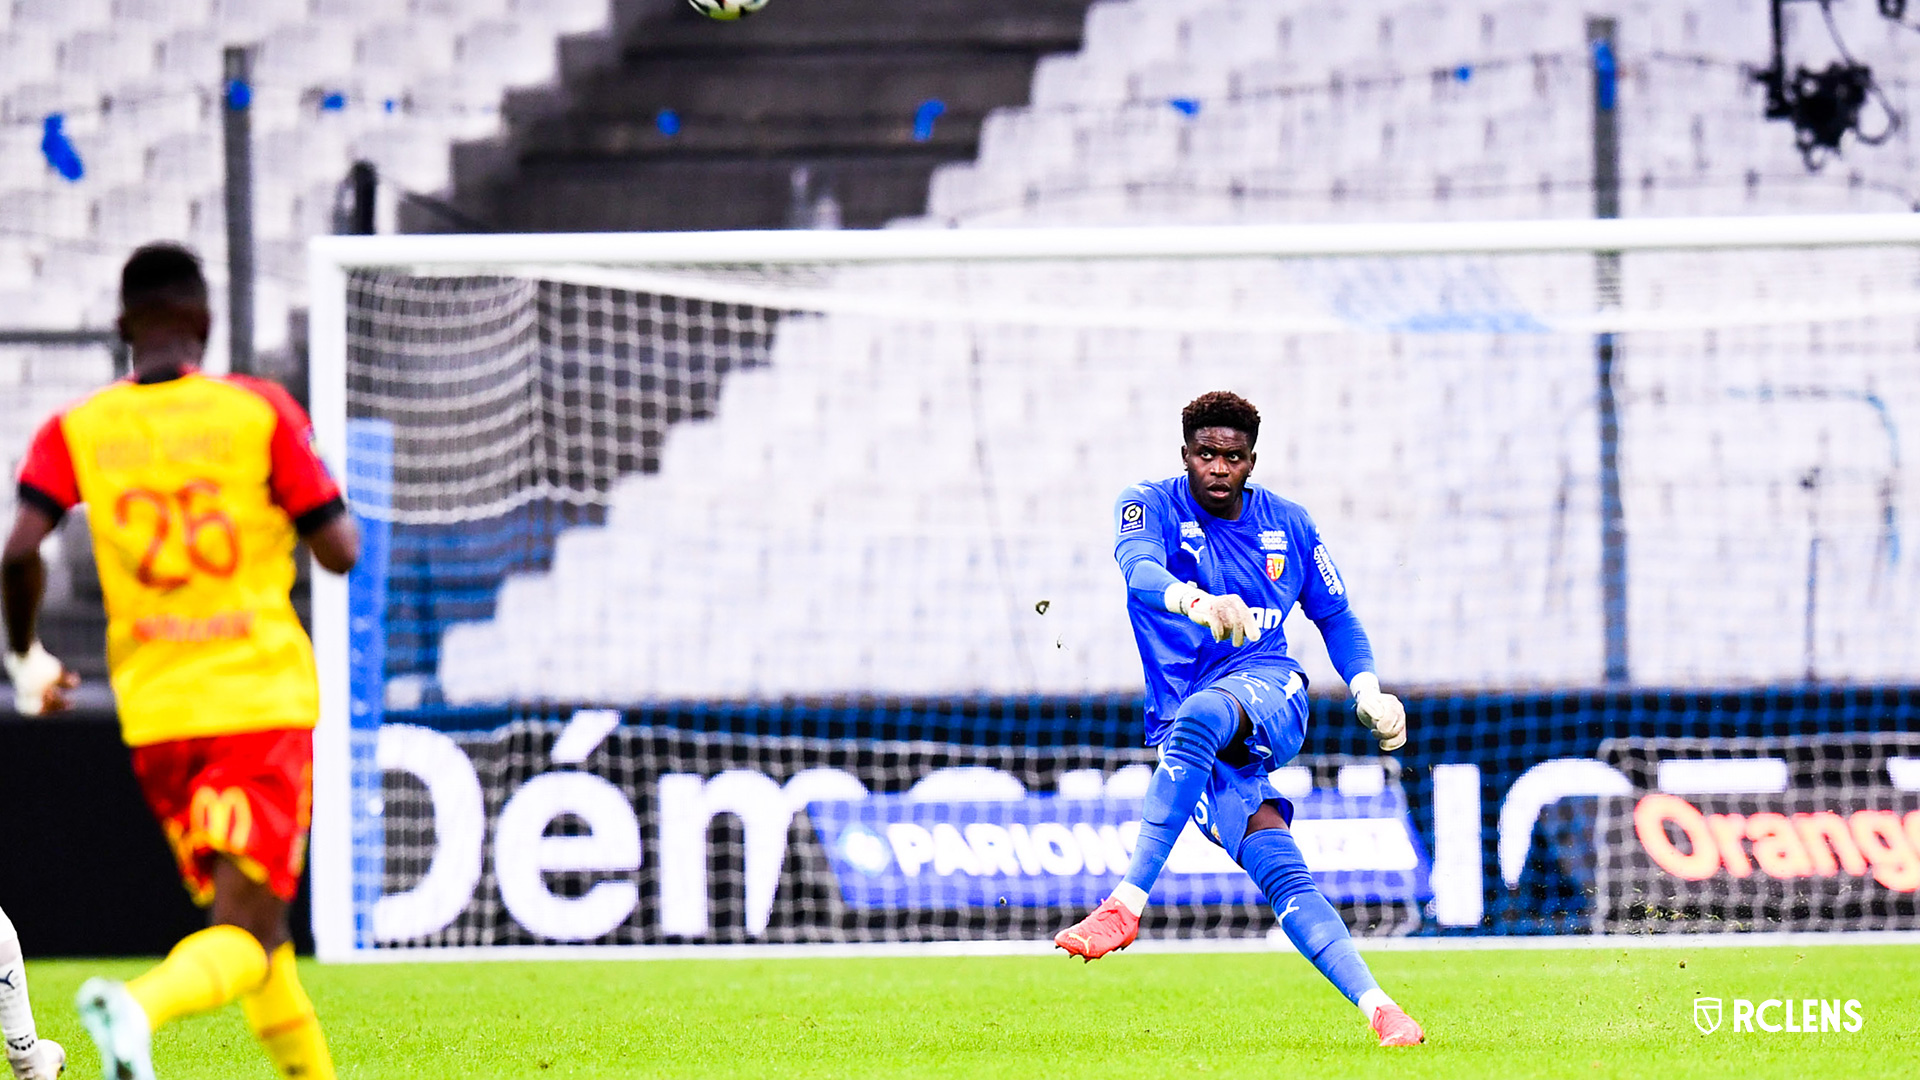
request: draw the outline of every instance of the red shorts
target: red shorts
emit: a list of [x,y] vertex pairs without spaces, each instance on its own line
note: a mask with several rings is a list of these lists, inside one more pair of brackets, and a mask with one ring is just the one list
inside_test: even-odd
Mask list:
[[312,802],[312,731],[304,729],[285,729],[164,742],[132,749],[132,766],[148,803],[169,838],[185,885],[198,905],[212,903],[215,857],[227,856],[247,874],[285,900],[293,900],[304,863]]

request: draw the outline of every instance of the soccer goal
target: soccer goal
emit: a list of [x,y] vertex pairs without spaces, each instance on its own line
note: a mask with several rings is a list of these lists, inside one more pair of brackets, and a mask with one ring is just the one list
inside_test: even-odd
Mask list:
[[[1180,406],[1204,390],[1235,389],[1263,411],[1256,480],[1308,508],[1338,560],[1388,686],[1414,703],[1413,743],[1393,758],[1368,751],[1310,622],[1271,612],[1308,671],[1317,703],[1307,753],[1275,776],[1320,886],[1363,935],[1513,928],[1539,899],[1521,885],[1558,795],[1634,800],[1656,782],[1600,759],[1600,739],[1671,736],[1651,714],[1694,695],[1810,684],[1912,685],[1920,673],[1902,424],[1920,412],[1920,216],[1838,216],[1315,226],[324,238],[311,246],[311,404],[321,449],[348,485],[365,552],[350,581],[316,575],[313,610],[324,697],[313,838],[315,930],[323,957],[423,956],[444,949],[1039,941],[1100,900],[1125,867],[1153,754],[1140,746],[1140,669],[1112,556],[1112,504],[1127,484],[1176,474]],[[1275,920],[1232,860],[1190,830],[1161,882],[1145,933],[1165,940],[1263,939]],[[1636,839],[1584,812],[1561,854],[1573,912],[1539,911],[1528,929],[1618,928],[1687,907],[1686,882],[1653,914],[1595,912],[1607,895],[1580,880]],[[1529,812],[1517,840],[1502,805],[1527,771],[1569,757],[1591,766]],[[1858,812],[1919,811],[1920,766],[1886,754]],[[1915,926],[1912,894],[1862,872],[1875,927]],[[1810,803],[1782,791],[1721,791],[1727,812]],[[1572,714],[1604,692],[1630,702],[1596,720]]]

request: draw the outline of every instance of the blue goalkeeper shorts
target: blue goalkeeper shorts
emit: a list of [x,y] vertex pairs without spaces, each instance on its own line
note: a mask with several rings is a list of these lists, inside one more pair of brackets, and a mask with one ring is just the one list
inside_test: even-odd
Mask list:
[[1268,775],[1294,758],[1303,746],[1308,710],[1305,682],[1300,674],[1284,667],[1231,672],[1194,691],[1219,690],[1238,702],[1253,726],[1243,745],[1225,747],[1215,759],[1207,788],[1193,812],[1193,821],[1207,837],[1237,859],[1249,818],[1268,800],[1276,803],[1283,818],[1290,826],[1294,808],[1273,786]]

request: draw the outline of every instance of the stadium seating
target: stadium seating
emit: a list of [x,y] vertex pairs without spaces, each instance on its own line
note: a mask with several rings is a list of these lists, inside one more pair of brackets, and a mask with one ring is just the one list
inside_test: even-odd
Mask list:
[[[448,202],[467,217],[505,231],[632,231],[773,228],[815,223],[867,229],[924,211],[928,176],[937,164],[973,158],[981,120],[991,109],[1027,101],[1034,64],[1048,53],[1079,48],[1087,0],[807,0],[732,23],[702,18],[682,0],[623,0],[620,47],[595,65],[571,65],[559,95],[524,95],[507,103],[504,142],[493,152],[463,156]],[[415,209],[409,230],[458,231],[454,222]],[[916,118],[934,101],[940,108],[929,122]]]
[[[1593,212],[1589,195],[1591,85],[1584,45],[1586,15],[1616,13],[1621,21],[1624,206],[1628,215],[1905,207],[1906,149],[1859,155],[1815,178],[1805,175],[1785,126],[1759,123],[1761,96],[1744,71],[1767,54],[1766,5],[1752,1],[1694,5],[1568,4],[1547,0],[1459,5],[1430,3],[1300,4],[1250,0],[1106,0],[1090,9],[1084,51],[1047,58],[1036,73],[1031,107],[999,111],[988,120],[979,162],[944,167],[935,175],[928,214],[945,224],[1083,221],[1347,220],[1585,216]],[[1897,107],[1903,107],[1910,50],[1865,12],[1853,19],[1849,41],[1872,62]],[[1124,186],[1156,179],[1179,190],[1179,198],[1115,197]]]
[[[1343,357],[1336,376],[1310,338],[1251,364],[1245,337],[1104,337],[1097,378],[1063,357],[1086,354],[1088,339],[1052,331],[991,338],[973,357],[960,335],[842,315],[782,324],[770,365],[731,375],[718,414],[672,432],[658,472],[616,486],[605,525],[562,535],[550,571],[514,577],[501,592],[496,618],[453,626],[436,672],[449,701],[810,697],[835,691],[911,695],[1125,692],[1138,683],[1106,535],[1109,500],[1132,480],[1172,472],[1173,409],[1195,391],[1232,385],[1269,409],[1269,478],[1316,511],[1395,679],[1430,687],[1592,685],[1601,665],[1591,339],[1408,333],[1376,353]],[[926,219],[916,225],[1590,217],[1592,87],[1584,17],[1616,8],[1621,17],[1622,200],[1628,214],[1894,209],[1909,151],[1852,152],[1844,164],[1808,174],[1792,147],[1790,130],[1761,121],[1761,99],[1739,66],[1765,53],[1765,5],[1100,2],[1089,13],[1082,52],[1044,60],[1034,78],[1032,105],[996,111],[983,127],[978,159],[934,175]],[[1629,338],[1633,369],[1623,393],[1634,679],[1644,685],[1724,685],[1798,680],[1804,674],[1810,501],[1784,498],[1808,468],[1824,469],[1822,600],[1814,645],[1822,678],[1869,681],[1912,669],[1910,636],[1896,631],[1913,578],[1881,485],[1897,483],[1897,443],[1859,391],[1806,393],[1790,403],[1764,387],[1795,382],[1875,388],[1879,398],[1920,404],[1920,387],[1888,372],[1910,346],[1911,323],[1847,343],[1846,365],[1810,367],[1787,331],[1735,330],[1746,339],[1705,365],[1701,334]],[[1527,317],[1593,305],[1591,262],[1559,262],[1502,295],[1497,272],[1469,260],[1385,287],[1363,265],[1315,282],[1337,311],[1361,324],[1398,325],[1467,288],[1469,314]],[[1767,256],[1758,280],[1807,295],[1846,296],[1854,264],[1810,266],[1802,256]],[[1630,276],[1631,287],[1708,290],[1692,300],[1767,303],[1681,265]],[[723,446],[746,467],[741,482],[779,495],[750,501],[715,490],[708,470]],[[1014,275],[979,289],[1011,304],[1053,294]],[[1120,311],[1162,282],[1111,280],[1103,302]],[[1889,48],[1872,57],[1898,101],[1902,56]],[[1766,536],[1735,534],[1725,522],[1768,521]],[[1313,463],[1338,460],[1345,483],[1331,485]],[[1288,630],[1311,657],[1318,645],[1296,620]],[[1020,446],[1043,466],[979,447]],[[1781,434],[1750,446],[1756,424]]]
[[[504,90],[551,79],[559,36],[601,30],[609,24],[608,0],[195,0],[5,0],[0,3],[0,329],[106,327],[113,317],[112,293],[118,262],[133,245],[162,237],[186,241],[206,256],[222,308],[225,237],[219,102],[222,46],[255,43],[255,237],[260,244],[255,347],[268,354],[288,347],[289,312],[304,305],[304,239],[331,230],[334,191],[355,158],[367,157],[403,187],[430,193],[446,186],[451,144],[495,133]],[[106,369],[70,362],[70,349],[39,353],[19,348],[0,359],[0,442],[10,463],[47,410],[102,380]],[[57,112],[87,171],[77,183],[59,178],[41,152],[44,119]],[[11,485],[0,493],[0,515],[11,515]]]
[[[13,211],[0,241],[0,258],[36,260],[49,245],[82,244],[111,253],[160,236],[193,240],[218,274],[223,259],[219,93],[222,45],[255,43],[256,180],[264,194],[254,228],[263,243],[297,242],[326,228],[332,191],[356,156],[367,156],[410,189],[432,192],[445,186],[452,141],[485,137],[496,125],[503,90],[552,79],[559,35],[605,29],[609,0],[420,0],[412,4],[372,0],[12,0],[0,25],[1,201],[47,208],[45,213]],[[258,321],[258,348],[277,351],[286,345],[286,310],[304,287],[297,261],[271,260],[280,272],[262,282],[263,291],[281,296]],[[58,178],[40,154],[41,122],[59,112],[87,170],[76,184]],[[90,287],[83,314],[90,325],[105,325],[111,281],[103,278]],[[418,86],[427,109],[415,110],[411,94]],[[11,310],[0,321],[19,323]]]
[[[1058,567],[1104,546],[1091,531],[1120,483],[1169,468],[1169,403],[1219,382],[1277,402],[1290,471],[1335,448],[1395,488],[1430,492],[1443,506],[1392,520],[1340,490],[1289,484],[1336,538],[1349,575],[1400,606],[1377,617],[1385,654],[1405,677],[1432,684],[1550,685],[1587,679],[1597,662],[1592,576],[1568,569],[1594,560],[1590,477],[1563,466],[1559,440],[1590,394],[1590,357],[1571,347],[1497,358],[1497,378],[1466,378],[1471,348],[1458,337],[1413,335],[1412,356],[1359,356],[1343,379],[1416,377],[1438,394],[1480,395],[1451,428],[1421,435],[1463,450],[1426,463],[1350,437],[1358,406],[1320,369],[1290,360],[1251,380],[1230,339],[1186,341],[1193,363],[1161,369],[1176,340],[1134,337],[1100,374],[1033,364],[1048,349],[1085,352],[1072,334],[1000,343],[991,359],[1034,380],[980,396],[980,424],[1033,427],[1058,401],[1075,400],[1077,422],[1052,450],[1078,465],[1069,499],[1002,469],[983,492],[966,411],[923,406],[972,393],[955,341],[890,342],[893,330],[839,317],[784,325],[773,366],[731,375],[716,418],[675,428],[660,472],[621,483],[604,527],[565,534],[550,573],[517,578],[502,592],[500,619],[461,625],[438,672],[450,697],[672,694],[702,683],[741,693],[801,693],[853,684],[900,692],[1116,689],[1133,685],[1109,567]],[[1087,13],[1084,49],[1044,60],[1032,79],[1031,103],[987,116],[976,161],[937,169],[919,226],[1576,217],[1592,214],[1588,14],[1621,16],[1622,200],[1627,215],[1903,209],[1914,153],[1905,138],[1809,174],[1742,69],[1766,53],[1761,0],[1664,4],[1546,0],[1287,2],[1280,0],[1102,0]],[[449,146],[497,131],[504,89],[553,78],[558,36],[605,26],[608,0],[13,0],[0,23],[0,310],[10,325],[103,326],[111,316],[111,268],[129,245],[163,234],[186,238],[221,266],[219,50],[226,41],[259,41],[255,105],[261,349],[279,348],[303,287],[302,242],[330,225],[334,185],[357,156],[416,191],[450,184]],[[1785,540],[1702,533],[1688,501],[1730,497],[1691,468],[1791,478],[1800,458],[1700,460],[1627,448],[1629,516],[1635,521],[1634,620],[1649,633],[1637,676],[1673,683],[1771,680],[1803,658],[1728,656],[1726,626],[1801,617],[1783,546],[1805,545],[1807,505],[1763,493]],[[652,671],[612,662],[564,634],[638,595],[678,596],[648,568],[681,529],[745,527],[783,534],[805,521],[780,557],[819,573],[744,567],[745,551],[721,546],[698,556],[722,591],[765,612],[764,641],[798,639],[827,621],[836,595],[891,595],[912,577],[957,625],[999,628],[1047,598],[1050,613],[1031,630],[959,635],[1000,645],[957,656],[915,630],[910,612],[884,636],[900,650],[879,657],[826,634],[802,648],[725,653],[667,639],[622,643]],[[1636,384],[1626,407],[1712,394],[1725,440],[1738,438],[1746,404],[1832,453],[1830,519],[1879,522],[1887,440],[1866,399],[1754,397],[1803,373],[1762,365]],[[1832,540],[1839,584],[1862,598],[1855,623],[1821,630],[1848,678],[1912,662],[1882,653],[1875,627],[1899,616],[1908,580],[1881,554],[1890,536],[1877,525]],[[742,508],[715,504],[691,468],[701,444],[745,440],[768,477],[823,476],[831,497]],[[1,366],[0,443],[17,449],[43,411],[98,375],[17,360]],[[1449,514],[1460,545],[1445,587],[1422,581],[1396,540],[1427,512]],[[1754,551],[1754,576],[1728,585],[1737,600],[1706,615],[1682,604],[1703,552]],[[1912,51],[1857,20],[1853,43],[1904,109]],[[1485,591],[1515,573],[1547,613],[1489,638]],[[57,111],[88,172],[77,184],[57,178],[39,155],[43,120]],[[1580,308],[1587,286],[1577,273],[1543,277],[1512,311]],[[1420,292],[1381,295],[1370,281],[1347,318],[1390,322],[1423,311]],[[908,431],[925,452],[911,483],[872,480],[870,462]],[[1519,539],[1500,523],[1557,488],[1573,510]],[[1883,359],[1912,344],[1906,327],[1823,355]],[[874,527],[903,504],[945,529],[908,534]],[[849,431],[848,416],[917,416],[898,429]],[[1865,358],[1821,384],[1872,385]],[[912,373],[869,357],[937,353]],[[1114,307],[1155,283],[1112,281]],[[1655,439],[1665,430],[1655,421],[1628,427],[1628,439]],[[986,521],[1022,522],[994,546]],[[796,421],[791,401],[822,402]]]

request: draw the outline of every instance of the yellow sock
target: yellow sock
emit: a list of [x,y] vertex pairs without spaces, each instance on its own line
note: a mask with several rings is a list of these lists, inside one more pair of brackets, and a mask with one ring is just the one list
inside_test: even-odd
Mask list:
[[232,925],[217,925],[183,938],[161,964],[130,982],[126,988],[145,1011],[152,1028],[156,1030],[173,1019],[218,1008],[259,987],[267,975],[268,957],[258,941],[246,931]]
[[335,1074],[327,1044],[311,1002],[298,980],[293,946],[289,942],[275,950],[266,980],[259,988],[241,997],[241,1004],[248,1023],[282,1076],[302,1080],[334,1080]]

